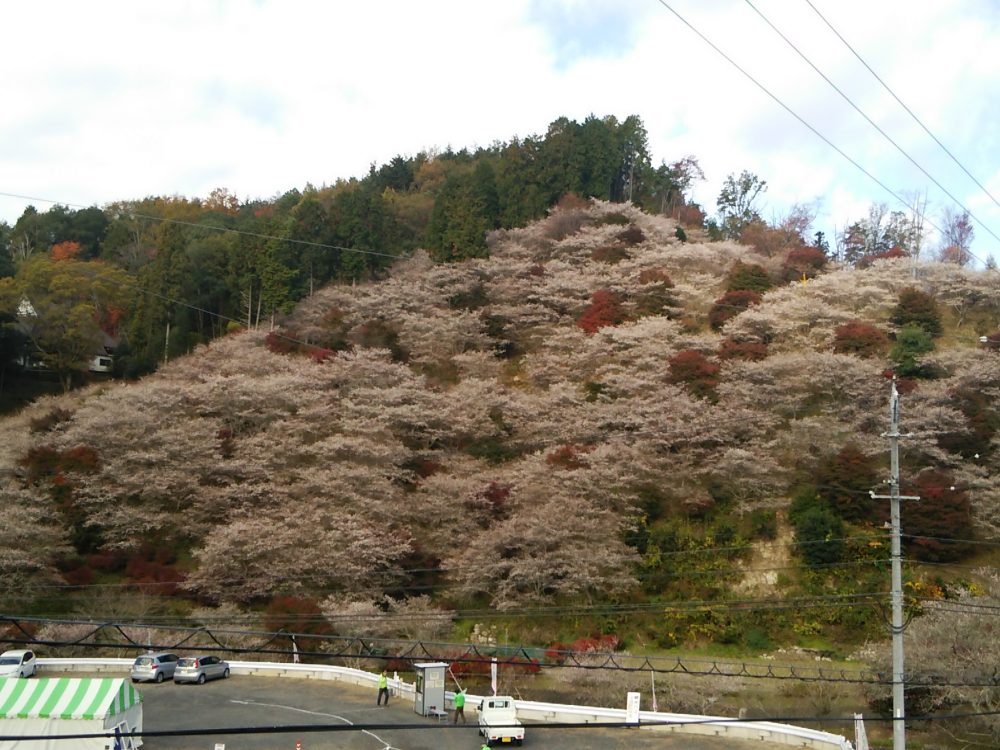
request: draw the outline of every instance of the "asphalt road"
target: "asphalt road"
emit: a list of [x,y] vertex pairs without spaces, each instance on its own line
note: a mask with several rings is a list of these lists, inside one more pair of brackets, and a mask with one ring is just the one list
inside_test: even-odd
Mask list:
[[[213,733],[207,736],[146,737],[143,750],[214,750],[223,743],[226,750],[295,750],[299,741],[302,750],[479,750],[481,742],[477,732],[475,710],[469,710],[469,726],[456,726],[417,715],[411,702],[395,698],[388,708],[375,707],[376,692],[332,681],[237,676],[200,685],[144,684],[138,686],[144,697],[144,729],[150,731],[201,728],[262,727],[301,725],[417,724],[420,728],[381,728],[365,730],[236,735]],[[578,730],[548,729],[528,725],[523,747],[550,750],[648,750],[766,750],[777,745],[684,735],[671,735],[632,729],[605,729],[590,725]]]

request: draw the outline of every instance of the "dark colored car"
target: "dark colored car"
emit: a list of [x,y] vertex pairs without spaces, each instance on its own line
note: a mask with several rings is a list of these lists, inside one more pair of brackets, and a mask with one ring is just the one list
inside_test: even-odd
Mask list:
[[165,652],[161,653],[151,653],[142,655],[136,658],[132,666],[130,675],[133,682],[146,681],[154,681],[159,683],[173,678],[175,669],[179,658],[176,654]]

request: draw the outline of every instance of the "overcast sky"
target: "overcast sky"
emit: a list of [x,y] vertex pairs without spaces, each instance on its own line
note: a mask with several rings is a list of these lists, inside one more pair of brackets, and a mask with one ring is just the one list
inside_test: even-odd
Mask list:
[[[29,202],[45,211],[46,199],[77,207],[156,195],[204,196],[222,186],[243,199],[269,197],[309,183],[318,186],[367,172],[369,165],[431,149],[470,147],[544,132],[554,118],[637,114],[646,125],[654,164],[694,154],[708,176],[694,196],[711,212],[725,175],[748,168],[768,182],[764,217],[780,216],[792,202],[819,202],[818,228],[830,233],[864,214],[873,200],[901,208],[893,198],[756,87],[666,8],[668,4],[784,102],[897,194],[926,191],[933,221],[953,201],[857,114],[742,0],[396,0],[283,2],[62,2],[38,0],[5,4],[0,57],[0,192],[35,197],[33,201],[0,196],[0,220],[13,224]],[[996,0],[811,0],[813,4],[992,195],[1000,198],[1000,2]],[[1000,236],[1000,208],[912,120],[804,0],[754,0],[754,5],[942,185]],[[1000,258],[1000,241],[976,223],[975,254]]]

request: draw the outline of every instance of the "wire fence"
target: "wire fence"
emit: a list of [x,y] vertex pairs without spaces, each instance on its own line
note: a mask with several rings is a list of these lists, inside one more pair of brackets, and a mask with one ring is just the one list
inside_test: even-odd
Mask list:
[[[561,668],[686,675],[708,677],[791,680],[814,682],[892,685],[891,675],[868,668],[849,668],[835,665],[814,654],[813,662],[802,664],[781,664],[766,658],[750,661],[730,661],[591,650],[581,651],[559,648],[359,637],[242,629],[181,626],[118,621],[69,620],[0,616],[0,642],[21,646],[44,646],[55,655],[65,651],[92,650],[97,654],[141,650],[173,651],[181,650],[265,656],[273,660],[293,662],[303,658],[322,663],[366,664],[372,668],[403,668],[416,662],[437,661],[464,666],[470,673],[488,669],[494,658],[498,664],[527,672]],[[907,686],[1000,687],[1000,676],[984,664],[982,673],[909,675],[906,679]],[[46,632],[73,631],[73,637],[46,637]]]

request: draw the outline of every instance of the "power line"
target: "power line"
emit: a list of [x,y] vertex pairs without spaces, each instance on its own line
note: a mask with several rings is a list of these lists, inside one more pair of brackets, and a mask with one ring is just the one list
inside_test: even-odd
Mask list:
[[[4,618],[23,636],[8,636],[0,641],[14,644],[119,650],[127,648],[216,652],[221,653],[314,657],[323,660],[348,659],[391,660],[410,663],[432,659],[458,664],[483,665],[495,658],[499,664],[518,669],[569,668],[589,671],[648,672],[704,677],[792,680],[807,682],[871,684],[890,684],[878,670],[871,668],[842,668],[829,663],[781,664],[767,658],[751,661],[724,661],[665,655],[630,654],[625,652],[567,650],[563,647],[532,647],[521,645],[480,645],[421,640],[338,636],[280,631],[238,631],[206,627],[196,628],[161,625],[78,621],[93,628],[91,633],[71,641],[40,638],[24,627],[30,622],[57,624],[62,621]],[[954,677],[937,672],[926,676],[918,674],[911,677],[908,684],[935,687],[998,687],[1000,677],[984,669],[982,673],[964,672]],[[123,640],[117,641],[87,639],[109,629],[116,630]],[[224,642],[230,636],[244,639],[256,637],[260,641],[254,645],[236,645]],[[147,638],[140,642],[128,634],[127,629],[143,629]],[[148,631],[165,631],[172,641],[153,640]],[[297,649],[280,645],[293,638]]]
[[811,0],[804,0],[808,5],[872,75],[913,119],[937,144],[996,205],[1000,208],[1000,202],[990,192],[926,126],[917,116],[896,94],[889,86],[860,55],[856,50],[840,33],[832,24],[816,7]]
[[852,99],[825,74],[783,33],[755,6],[751,0],[745,0],[746,4],[750,6],[773,31],[779,36],[856,111],[892,145],[918,169],[992,236],[1000,242],[1000,237],[994,232],[956,197],[949,191],[905,150],[861,109]]
[[[891,188],[881,181],[858,162],[837,146],[827,137],[786,104],[714,43],[664,0],[656,0],[660,4],[674,15],[686,26],[776,103],[860,171],[903,205],[907,205],[906,201]],[[942,229],[929,219],[925,220],[938,231],[943,233]]]

